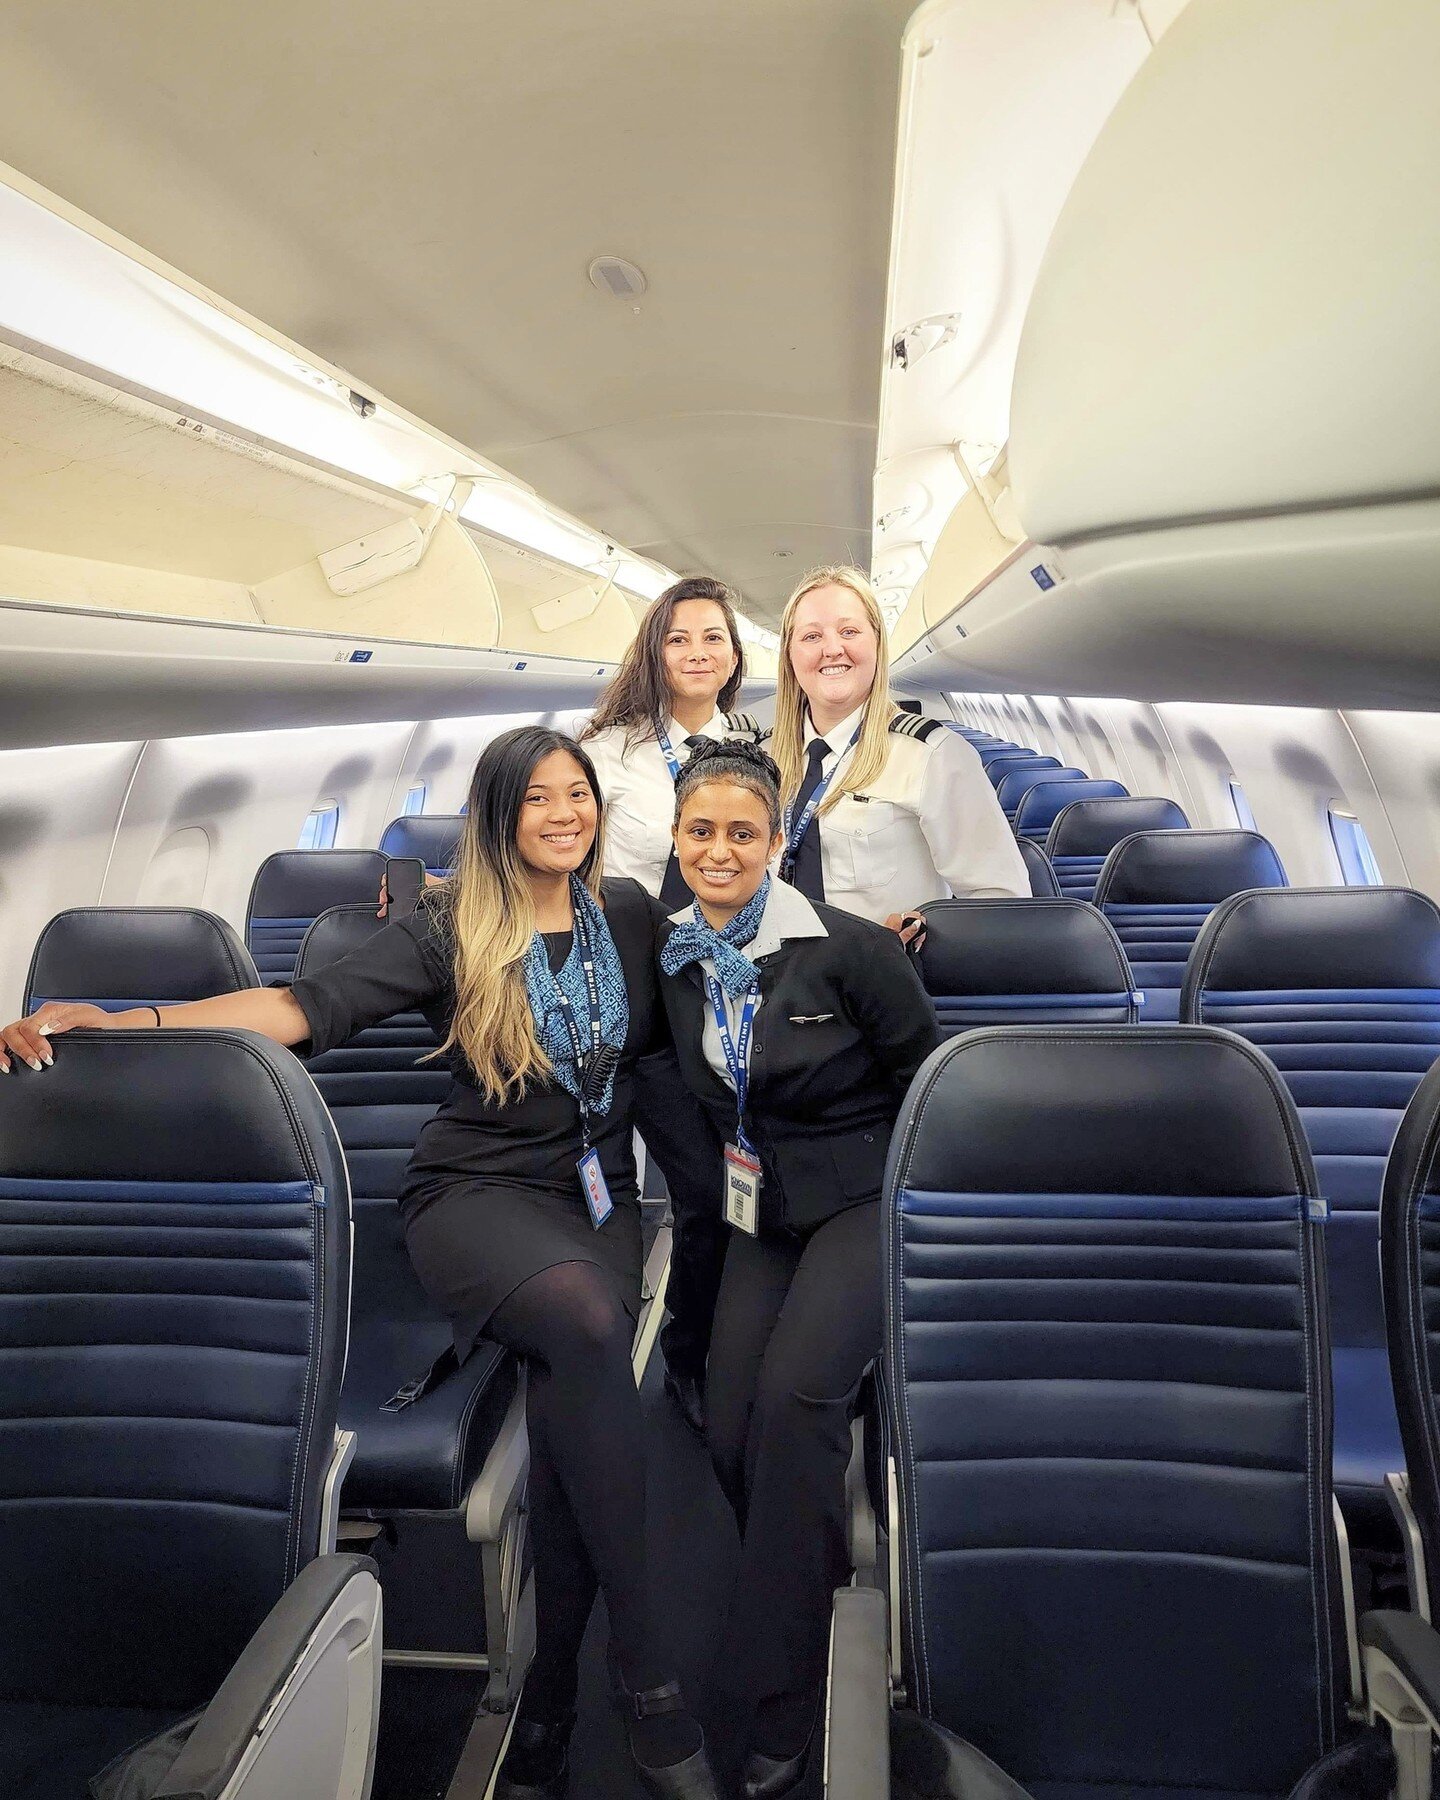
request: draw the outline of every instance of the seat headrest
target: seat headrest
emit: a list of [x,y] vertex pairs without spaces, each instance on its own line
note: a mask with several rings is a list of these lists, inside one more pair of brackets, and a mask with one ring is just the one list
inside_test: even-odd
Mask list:
[[1003,809],[1014,810],[1028,792],[1043,784],[1065,781],[1082,781],[1087,779],[1086,772],[1076,767],[1024,765],[1009,770],[1000,781],[997,790],[997,798]]
[[1309,889],[1277,889],[1239,894],[1221,904],[1204,924],[1191,956],[1182,1001],[1206,991],[1378,989],[1440,989],[1440,909],[1429,897],[1407,888],[1328,887]]
[[418,814],[396,818],[386,826],[380,841],[380,849],[390,857],[414,857],[423,861],[427,869],[433,872],[445,872],[453,869],[464,824],[464,815]]
[[1077,800],[1126,797],[1128,792],[1122,783],[1112,780],[1068,777],[1064,779],[1052,779],[1033,785],[1019,802],[1014,820],[1015,831],[1037,832],[1047,829],[1065,807]]
[[947,899],[925,906],[926,938],[917,958],[917,968],[927,992],[936,997],[1128,992],[1133,984],[1129,964],[1113,927],[1094,907],[1078,899]]
[[1023,747],[1008,742],[992,740],[978,750],[983,765],[987,767],[990,762],[1001,756],[1012,756],[1023,752]]
[[1140,832],[1189,828],[1189,820],[1179,804],[1167,798],[1148,796],[1128,796],[1106,799],[1084,799],[1070,802],[1055,818],[1045,847],[1050,856],[1104,856],[1126,837]]
[[387,859],[380,851],[363,849],[290,850],[273,853],[261,864],[252,887],[247,918],[313,918],[331,905],[358,902],[378,894]]
[[295,979],[310,975],[336,962],[386,928],[389,921],[378,917],[375,904],[369,903],[331,907],[318,916],[306,931],[296,959]]
[[1060,897],[1061,891],[1056,873],[1045,851],[1039,843],[1032,839],[1018,839],[1017,844],[1029,875],[1032,896],[1045,898]]
[[1253,1197],[1316,1194],[1314,1171],[1295,1107],[1275,1070],[1259,1052],[1234,1034],[1205,1027],[1048,1025],[981,1029],[958,1037],[931,1055],[911,1086],[895,1132],[894,1188],[951,1193]]
[[184,1002],[261,985],[250,955],[229,924],[206,910],[173,907],[88,907],[71,909],[56,915],[42,930],[31,959],[23,1003],[26,1014],[47,1000],[86,1001],[119,1011],[136,1004]]
[[343,1157],[330,1117],[309,1077],[291,1052],[252,1032],[203,1029],[71,1032],[55,1040],[54,1066],[36,1074],[21,1067],[0,1083],[0,1176],[10,1178],[147,1183],[245,1182],[318,1184],[347,1213],[349,1190]]
[[1239,892],[1254,888],[1283,888],[1287,877],[1273,846],[1257,833],[1243,830],[1184,830],[1145,831],[1122,840],[1109,854],[1096,884],[1095,904],[1215,904]]
[[1034,768],[1059,768],[1061,764],[1058,758],[1024,750],[1008,752],[992,759],[983,765],[993,785],[997,787],[1007,774],[1023,769]]

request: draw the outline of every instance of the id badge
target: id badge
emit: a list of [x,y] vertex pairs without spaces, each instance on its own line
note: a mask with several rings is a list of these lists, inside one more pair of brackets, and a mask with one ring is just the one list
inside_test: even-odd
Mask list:
[[727,1223],[753,1237],[758,1231],[758,1204],[761,1174],[761,1164],[754,1155],[735,1144],[727,1144],[724,1151],[725,1183],[724,1212]]
[[582,1156],[577,1165],[592,1225],[596,1229],[600,1229],[613,1211],[613,1205],[601,1165],[598,1151],[592,1147]]

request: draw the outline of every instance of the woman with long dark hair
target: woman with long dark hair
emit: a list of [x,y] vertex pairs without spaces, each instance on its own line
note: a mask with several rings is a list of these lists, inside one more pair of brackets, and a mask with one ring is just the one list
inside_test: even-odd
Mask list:
[[456,1353],[463,1359],[483,1332],[526,1358],[537,1645],[496,1794],[522,1800],[564,1793],[580,1644],[598,1587],[610,1618],[613,1678],[625,1692],[630,1749],[645,1789],[671,1800],[717,1800],[700,1726],[684,1706],[652,1609],[647,1563],[644,1425],[630,1361],[641,1297],[641,1230],[631,1135],[635,1065],[658,1025],[651,902],[632,881],[602,879],[602,801],[590,758],[562,733],[528,726],[495,738],[476,763],[456,872],[408,918],[392,923],[342,960],[285,988],[262,988],[181,1005],[108,1014],[92,1006],[50,1004],[0,1033],[0,1073],[16,1058],[42,1070],[56,1038],[72,1028],[243,1027],[319,1054],[395,1012],[422,1007],[439,1034],[454,1080],[444,1103],[419,1136],[400,1198],[408,1249],[424,1287],[452,1322]]
[[[698,745],[732,737],[756,742],[762,733],[754,720],[733,710],[745,674],[745,660],[731,590],[710,576],[687,576],[672,584],[650,607],[614,678],[601,696],[581,739],[594,761],[606,801],[605,874],[631,877],[673,909],[688,897],[675,860],[670,826],[676,780]],[[667,1365],[666,1390],[693,1429],[702,1430],[706,1363],[715,1302],[725,1250],[725,1232],[716,1207],[721,1148],[679,1075],[669,1046],[643,1061],[637,1080],[637,1126],[669,1189],[675,1222],[665,1301],[670,1315],[659,1342]]]

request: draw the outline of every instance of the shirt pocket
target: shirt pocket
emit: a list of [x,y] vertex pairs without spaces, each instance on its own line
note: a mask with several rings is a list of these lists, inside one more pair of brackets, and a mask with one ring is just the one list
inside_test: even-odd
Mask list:
[[858,890],[872,890],[893,883],[899,871],[900,845],[904,829],[904,814],[894,803],[881,800],[861,800],[848,795],[838,802],[826,821],[828,842],[845,886]]
[[621,851],[630,863],[638,861],[655,863],[663,869],[673,844],[667,817],[664,821],[633,810],[628,800],[616,800],[607,804],[605,812],[605,827],[607,847]]

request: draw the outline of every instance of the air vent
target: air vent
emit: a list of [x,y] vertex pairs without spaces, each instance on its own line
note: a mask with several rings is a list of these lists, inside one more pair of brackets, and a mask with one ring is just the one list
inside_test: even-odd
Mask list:
[[644,273],[633,263],[619,257],[603,256],[595,259],[589,266],[588,274],[591,284],[600,292],[616,299],[633,299],[646,292],[647,282]]

